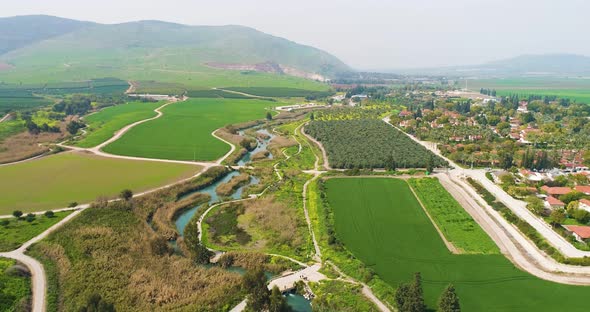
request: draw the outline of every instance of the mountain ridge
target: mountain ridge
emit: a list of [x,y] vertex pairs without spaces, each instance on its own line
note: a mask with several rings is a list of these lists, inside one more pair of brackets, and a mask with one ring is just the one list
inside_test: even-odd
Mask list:
[[[303,72],[328,77],[340,72],[349,71],[350,67],[334,56],[320,49],[268,34],[247,26],[235,25],[209,26],[187,25],[155,20],[136,21],[114,24],[105,24],[85,22],[55,17],[37,15],[5,18],[0,19],[0,37],[14,37],[13,43],[0,46],[0,61],[9,64],[17,70],[31,64],[37,66],[61,64],[92,66],[91,59],[103,66],[114,67],[127,64],[133,58],[163,57],[160,68],[172,67],[176,70],[197,68],[211,62],[251,65],[263,63],[276,63],[285,68],[294,68],[296,72]],[[169,59],[172,54],[189,61],[180,64],[179,60]],[[36,25],[46,24],[46,27],[29,27],[31,21],[36,21]],[[7,31],[1,24],[13,24],[12,31]],[[32,34],[21,40],[16,34]],[[105,57],[101,56],[98,52],[114,54]],[[46,30],[36,32],[41,28]]]

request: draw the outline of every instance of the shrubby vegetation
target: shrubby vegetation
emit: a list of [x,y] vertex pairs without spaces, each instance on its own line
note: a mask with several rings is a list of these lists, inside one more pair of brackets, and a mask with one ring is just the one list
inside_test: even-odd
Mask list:
[[0,311],[12,311],[19,312],[30,311],[30,278],[30,274],[24,266],[17,264],[13,259],[0,258]]
[[332,280],[327,280],[316,283],[310,285],[316,297],[313,301],[313,311],[320,312],[330,312],[334,311],[345,312],[355,312],[359,311],[372,312],[376,312],[380,310],[362,294],[362,286],[345,282]]
[[2,219],[0,223],[0,251],[10,251],[18,248],[25,242],[38,235],[51,226],[55,224],[71,213],[71,211],[67,211],[55,213],[49,211],[44,214],[46,215],[27,217],[22,218],[23,214],[21,211],[15,211],[15,219]]
[[217,268],[207,268],[196,265],[194,260],[154,249],[153,241],[158,239],[159,234],[151,229],[140,213],[133,212],[142,208],[133,206],[133,202],[120,202],[108,204],[99,203],[96,208],[88,209],[74,220],[55,232],[46,240],[34,246],[33,253],[45,263],[50,262],[55,266],[56,273],[49,282],[59,295],[54,300],[59,311],[75,311],[87,305],[87,298],[95,293],[99,293],[106,302],[113,303],[116,309],[122,311],[178,310],[183,309],[194,311],[217,311],[229,309],[242,299],[240,275]]
[[315,121],[306,126],[305,131],[322,143],[328,155],[331,166],[337,168],[414,168],[418,167],[423,168],[430,166],[438,167],[447,166],[446,162],[412,140],[403,133],[395,129],[381,120],[335,120],[333,121]]

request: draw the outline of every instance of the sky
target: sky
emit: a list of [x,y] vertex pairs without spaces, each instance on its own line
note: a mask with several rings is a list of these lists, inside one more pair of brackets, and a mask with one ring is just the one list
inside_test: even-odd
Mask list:
[[568,53],[590,55],[590,41],[587,37],[590,29],[590,1],[582,0],[357,0],[300,0],[296,1],[262,0],[97,0],[0,0],[0,16],[43,14],[104,23],[117,23],[140,20],[161,20],[192,25],[244,25],[300,43],[317,47],[333,54],[354,68],[361,70],[385,70],[478,64],[525,54]]

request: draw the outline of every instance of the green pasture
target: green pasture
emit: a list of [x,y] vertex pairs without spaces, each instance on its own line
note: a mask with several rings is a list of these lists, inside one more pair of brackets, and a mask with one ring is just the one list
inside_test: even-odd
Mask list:
[[540,77],[538,78],[515,78],[493,79],[469,80],[467,82],[468,88],[477,91],[481,88],[496,89],[499,95],[519,94],[517,95],[527,96],[531,94],[540,95],[555,96],[563,98],[568,98],[577,102],[590,104],[590,79],[576,78],[558,78]]
[[212,132],[225,125],[266,118],[265,108],[273,106],[274,102],[255,100],[229,99],[204,99],[191,99],[169,105],[161,111],[165,114],[157,119],[139,125],[133,128],[118,140],[106,146],[103,150],[113,154],[153,158],[181,160],[204,160],[208,161],[218,159],[230,150],[230,146],[212,136]]
[[21,210],[25,212],[37,211],[67,207],[71,202],[83,203],[90,202],[102,195],[113,197],[118,195],[122,189],[131,189],[136,192],[156,187],[195,174],[199,170],[197,166],[146,161],[140,161],[106,158],[80,153],[68,152],[42,158],[38,160],[7,166],[0,167],[0,214],[10,214],[15,210]]
[[485,253],[483,254],[499,253],[497,246],[464,209],[444,188],[436,178],[423,178],[421,179],[410,179],[408,182],[430,215],[435,221],[445,237],[449,241],[463,253]]
[[328,202],[334,211],[336,235],[353,254],[371,268],[384,280],[395,287],[400,283],[410,281],[415,271],[422,274],[424,291],[426,302],[430,309],[435,309],[438,296],[449,283],[453,283],[457,290],[463,311],[587,311],[587,298],[590,288],[557,284],[539,279],[518,269],[502,255],[454,255],[450,253],[413,195],[405,181],[387,178],[347,178],[345,179],[331,179],[326,182]]
[[[60,46],[50,52],[33,50],[22,51],[21,55],[9,61],[16,67],[0,72],[0,80],[9,83],[41,84],[68,81],[86,81],[99,77],[115,77],[122,80],[143,81],[155,81],[163,83],[181,85],[187,90],[217,87],[284,87],[309,90],[326,91],[329,87],[325,84],[297,77],[248,71],[228,70],[213,68],[205,65],[203,60],[214,59],[221,62],[235,60],[230,56],[223,56],[223,51],[217,51],[213,54],[209,51],[198,52],[193,49],[182,49],[177,47],[159,48],[102,49],[100,54],[96,54],[93,47],[85,47],[73,41],[71,46]],[[68,62],[63,59],[64,49],[68,49],[66,54],[77,62]],[[145,92],[141,83],[138,92]]]
[[74,145],[82,147],[93,147],[107,140],[113,136],[115,132],[132,123],[158,115],[154,110],[163,104],[162,102],[133,102],[106,108],[98,112],[84,117],[84,120],[88,126],[85,130],[88,132]]
[[10,251],[19,248],[24,243],[35,237],[64,218],[73,211],[64,211],[62,212],[56,212],[54,216],[50,218],[44,215],[37,215],[35,219],[31,222],[22,219],[18,221],[16,218],[6,219],[2,219],[9,222],[8,224],[0,226],[0,251]]

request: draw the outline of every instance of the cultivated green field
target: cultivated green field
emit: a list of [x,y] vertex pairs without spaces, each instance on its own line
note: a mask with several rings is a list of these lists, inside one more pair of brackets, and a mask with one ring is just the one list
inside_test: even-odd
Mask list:
[[99,157],[78,153],[69,152],[46,157],[38,160],[9,166],[0,167],[0,214],[11,214],[13,210],[21,210],[27,212],[66,207],[73,202],[83,203],[91,201],[100,195],[113,196],[118,194],[122,190],[127,188],[137,191],[150,189],[195,174],[199,168],[191,165],[173,164],[156,162],[124,160]]
[[216,160],[230,150],[230,146],[210,135],[214,130],[229,124],[237,123],[265,118],[265,109],[276,104],[274,102],[255,100],[225,99],[191,99],[187,101],[172,104],[163,109],[163,116],[155,120],[144,123],[133,128],[118,140],[106,146],[103,151],[115,154],[142,157],[181,160]]
[[140,102],[133,102],[125,104],[109,107],[98,112],[84,117],[84,119],[88,126],[86,129],[87,133],[80,141],[76,142],[75,146],[86,147],[93,147],[107,140],[112,137],[114,133],[129,124],[141,120],[156,116],[158,114],[153,111],[164,103],[160,102],[150,102],[146,103]]
[[589,287],[566,286],[538,279],[518,269],[502,255],[452,255],[443,243],[429,220],[410,191],[405,181],[393,179],[375,179],[350,178],[346,179],[331,179],[326,182],[328,200],[334,212],[337,236],[354,254],[372,268],[383,279],[394,286],[411,280],[414,272],[421,272],[426,302],[431,309],[435,308],[437,298],[448,283],[454,283],[461,301],[462,311],[586,311]]
[[557,96],[570,99],[582,103],[590,104],[590,79],[572,78],[508,78],[504,79],[494,79],[468,80],[468,88],[478,91],[482,88],[496,89],[499,95],[519,94],[524,96],[532,94],[539,95]]
[[464,253],[481,253],[488,254],[499,253],[497,246],[455,199],[447,192],[437,179],[433,178],[424,178],[420,179],[410,179],[408,182],[430,215],[435,221],[445,237],[450,242]]
[[17,220],[16,218],[6,219],[10,223],[5,226],[0,226],[0,251],[10,251],[19,248],[24,243],[38,235],[64,218],[73,211],[56,212],[54,216],[50,218],[43,215],[36,216],[35,220],[31,222],[27,222],[26,220]]

